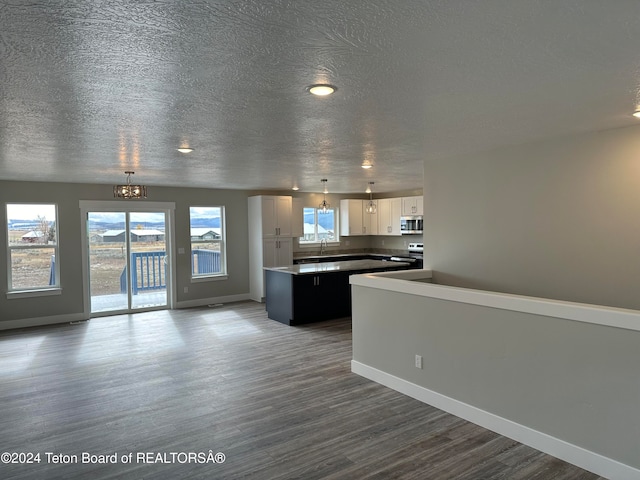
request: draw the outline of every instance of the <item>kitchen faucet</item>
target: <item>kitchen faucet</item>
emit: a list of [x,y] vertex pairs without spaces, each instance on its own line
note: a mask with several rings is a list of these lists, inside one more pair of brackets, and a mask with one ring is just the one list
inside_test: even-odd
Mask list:
[[327,246],[327,242],[328,243],[326,238],[322,238],[320,242],[320,255],[323,255]]

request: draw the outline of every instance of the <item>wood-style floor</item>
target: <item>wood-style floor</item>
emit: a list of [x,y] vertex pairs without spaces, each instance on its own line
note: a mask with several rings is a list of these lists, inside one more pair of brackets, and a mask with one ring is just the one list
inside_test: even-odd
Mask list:
[[[85,323],[0,332],[0,452],[40,453],[40,464],[0,464],[0,479],[25,479],[86,478],[97,479],[335,479],[596,479],[600,477],[541,453],[351,373],[351,319],[343,319],[292,328],[266,318],[263,305],[249,301],[217,307],[143,313],[99,318]],[[225,463],[186,463],[189,452],[206,454],[224,452]],[[82,454],[117,455],[117,464],[82,464]],[[55,454],[69,455],[68,461],[79,463],[54,464]],[[131,462],[123,464],[122,457],[132,453]],[[141,462],[150,454],[154,463]]]

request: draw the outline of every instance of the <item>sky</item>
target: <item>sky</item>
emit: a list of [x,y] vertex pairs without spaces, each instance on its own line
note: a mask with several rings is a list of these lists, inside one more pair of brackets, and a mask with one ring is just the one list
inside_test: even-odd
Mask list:
[[[44,216],[49,220],[55,219],[55,205],[49,204],[7,204],[7,220],[35,220],[40,216]],[[91,220],[94,221],[108,223],[124,222],[124,214],[121,212],[91,212]],[[137,222],[142,221],[155,223],[164,221],[164,214],[160,212],[156,213],[150,212],[131,212],[131,222]],[[209,207],[190,207],[190,212],[191,218],[215,218],[220,216],[218,208]]]
[[41,204],[7,204],[7,219],[10,220],[14,219],[27,220],[36,220],[40,216],[44,216],[49,220],[55,219],[55,205],[49,204],[45,205]]

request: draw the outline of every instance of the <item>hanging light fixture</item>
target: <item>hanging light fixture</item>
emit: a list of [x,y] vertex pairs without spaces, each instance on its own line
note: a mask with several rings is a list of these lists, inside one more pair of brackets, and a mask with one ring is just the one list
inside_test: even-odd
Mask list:
[[147,198],[147,187],[143,185],[135,185],[131,184],[131,176],[136,172],[130,171],[126,171],[123,173],[127,174],[127,183],[123,185],[116,185],[113,187],[114,197],[118,198],[133,199],[143,198]]
[[366,193],[369,193],[370,197],[369,201],[366,206],[365,208],[365,212],[369,214],[375,214],[377,211],[377,206],[375,202],[373,202],[372,197],[372,191],[371,186],[374,185],[374,182],[369,182],[369,186],[367,188]]
[[327,213],[330,208],[330,204],[328,203],[326,199],[326,195],[328,192],[326,185],[327,179],[322,179],[321,182],[322,182],[324,186],[323,191],[323,201],[320,203],[318,208],[320,209],[321,213]]

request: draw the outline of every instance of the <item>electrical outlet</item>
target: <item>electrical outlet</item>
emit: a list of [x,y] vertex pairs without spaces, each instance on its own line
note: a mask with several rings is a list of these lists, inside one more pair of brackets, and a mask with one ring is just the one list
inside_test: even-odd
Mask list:
[[422,356],[418,355],[415,355],[415,367],[421,369],[423,368],[423,361]]
[[185,286],[183,289],[183,293],[188,293],[188,287]]

